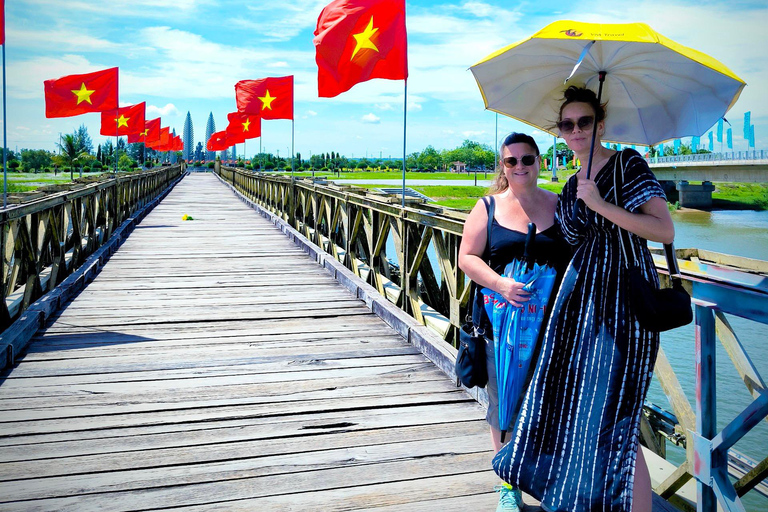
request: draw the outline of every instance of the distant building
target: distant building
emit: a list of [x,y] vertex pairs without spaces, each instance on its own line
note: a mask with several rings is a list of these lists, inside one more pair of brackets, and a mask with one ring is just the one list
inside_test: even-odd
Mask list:
[[184,144],[182,152],[182,158],[187,161],[193,158],[194,146],[194,131],[191,116],[189,110],[185,120],[182,139]]
[[455,161],[450,163],[450,171],[453,172],[466,172],[467,168],[466,164],[463,162],[459,161]]
[[[208,119],[206,129],[206,146],[207,142],[216,131],[215,124],[212,112],[211,112]],[[205,160],[210,161],[215,160],[215,151],[206,151],[205,156]]]

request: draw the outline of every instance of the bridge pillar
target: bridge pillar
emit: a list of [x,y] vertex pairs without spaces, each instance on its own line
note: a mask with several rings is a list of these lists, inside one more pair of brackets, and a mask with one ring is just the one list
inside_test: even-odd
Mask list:
[[698,208],[708,208],[712,206],[712,193],[715,188],[711,182],[705,181],[700,185],[693,185],[684,180],[677,183],[676,187],[679,194],[679,202],[681,207]]
[[666,196],[667,200],[672,203],[678,200],[679,196],[678,191],[676,187],[677,183],[672,180],[659,180],[659,184],[660,184]]

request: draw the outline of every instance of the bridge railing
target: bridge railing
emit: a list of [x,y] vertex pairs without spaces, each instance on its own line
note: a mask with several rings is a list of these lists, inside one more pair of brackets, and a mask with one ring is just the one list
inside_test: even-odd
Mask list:
[[[421,323],[431,327],[454,346],[468,300],[469,290],[467,279],[458,266],[458,252],[466,214],[413,201],[402,209],[400,197],[385,197],[353,187],[319,184],[311,181],[222,167],[216,173],[248,199],[280,217]],[[699,484],[698,511],[715,512],[717,501],[727,510],[744,510],[738,498],[757,486],[768,476],[768,458],[748,468],[734,486],[728,478],[729,449],[768,415],[768,390],[725,315],[731,314],[768,325],[768,287],[762,275],[768,275],[766,264],[760,261],[758,267],[746,269],[758,286],[724,278],[713,280],[692,271],[684,274],[684,282],[694,298],[696,325],[696,398],[694,407],[686,396],[663,350],[659,352],[655,373],[675,414],[657,413],[647,408],[641,423],[641,436],[645,445],[663,457],[668,439],[686,448],[686,461],[653,490],[684,509],[693,509],[690,503],[676,498],[675,493],[693,477]],[[718,339],[723,344],[754,401],[721,432],[716,429],[715,402],[716,391],[715,348]],[[749,266],[754,261],[681,248],[677,257],[704,261],[715,259],[715,264]],[[657,255],[655,259],[662,282],[668,281],[664,257]],[[434,268],[428,254],[433,249],[438,268]],[[389,254],[387,246],[394,247],[395,254]]]
[[106,242],[121,223],[164,191],[172,181],[182,175],[182,165],[176,165],[137,173],[107,177],[91,183],[86,181],[67,185],[69,189],[38,197],[28,202],[0,210],[0,247],[2,251],[2,269],[0,283],[4,300],[0,302],[0,333],[4,330],[33,302],[53,289],[82,264],[89,256]]
[[740,161],[764,161],[768,160],[768,150],[751,150],[749,151],[717,152],[657,157],[650,157],[646,159],[649,163],[656,164],[670,164],[686,162],[696,163],[703,162],[717,162],[726,163]]

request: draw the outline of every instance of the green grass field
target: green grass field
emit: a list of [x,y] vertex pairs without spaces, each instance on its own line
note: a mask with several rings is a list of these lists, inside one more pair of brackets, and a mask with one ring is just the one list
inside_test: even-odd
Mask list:
[[768,209],[768,184],[763,183],[759,184],[733,183],[735,184],[717,183],[716,188],[712,195],[713,199],[713,207],[723,209],[751,209],[764,210]]
[[[764,210],[768,209],[768,183],[758,184],[729,184],[719,183],[713,195],[713,207],[719,209],[749,209]],[[416,190],[436,200],[438,205],[468,211],[472,209],[479,198],[486,194],[489,189],[485,187],[450,185],[436,186],[413,186]],[[70,182],[70,173],[22,173],[8,172],[8,193],[31,191],[46,185],[65,183]],[[381,171],[379,172],[342,172],[339,178],[329,173],[315,173],[315,177],[324,177],[338,179],[401,179],[401,171]],[[436,173],[408,172],[405,178],[414,180],[425,179],[436,180],[443,179],[447,181],[473,179],[474,175],[442,172]],[[559,183],[548,182],[539,186],[559,194],[567,180],[575,171],[557,171]],[[540,179],[551,180],[551,172],[541,172]],[[486,178],[478,172],[478,179],[492,179],[494,174],[489,172]],[[311,176],[310,172],[294,173],[295,176]],[[84,175],[96,175],[102,173],[84,173]],[[75,178],[80,175],[76,171]]]

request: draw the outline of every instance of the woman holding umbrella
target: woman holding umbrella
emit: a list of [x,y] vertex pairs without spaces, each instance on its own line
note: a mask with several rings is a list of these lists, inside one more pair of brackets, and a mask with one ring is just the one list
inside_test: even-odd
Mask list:
[[[489,195],[478,201],[465,222],[459,254],[459,266],[479,288],[489,288],[501,294],[512,306],[519,307],[529,299],[529,293],[522,288],[525,284],[501,275],[512,260],[523,258],[528,223],[533,223],[539,228],[532,256],[536,262],[549,264],[562,271],[570,258],[570,248],[562,239],[554,220],[557,195],[538,187],[537,183],[541,164],[538,147],[532,137],[519,133],[510,133],[503,142],[500,149],[499,170]],[[501,448],[494,350],[493,329],[484,307],[482,294],[476,293],[473,306],[473,323],[486,333],[486,351],[489,381],[487,387],[490,402],[487,415],[495,451]],[[500,497],[498,511],[516,511],[523,507],[521,492],[508,486],[499,486]],[[487,234],[490,203],[495,202],[495,211],[492,221],[489,242]]]
[[[628,297],[628,272],[623,268],[618,227],[628,231],[636,261],[647,281],[659,283],[646,240],[670,244],[674,237],[674,228],[662,189],[642,157],[635,150],[611,151],[599,142],[605,128],[606,111],[592,90],[570,86],[565,92],[557,126],[563,138],[583,164],[592,158],[593,179],[588,179],[583,168],[566,183],[556,208],[556,218],[567,241],[576,247],[556,298],[543,343],[541,355],[509,444],[494,458],[494,468],[501,477],[540,499],[546,511],[651,511],[650,478],[639,447],[639,425],[644,399],[650,382],[659,344],[659,334],[643,329],[633,318]],[[615,205],[614,172],[624,172],[620,194],[624,208]],[[591,145],[594,130],[597,143]],[[586,208],[575,207],[582,200]]]

